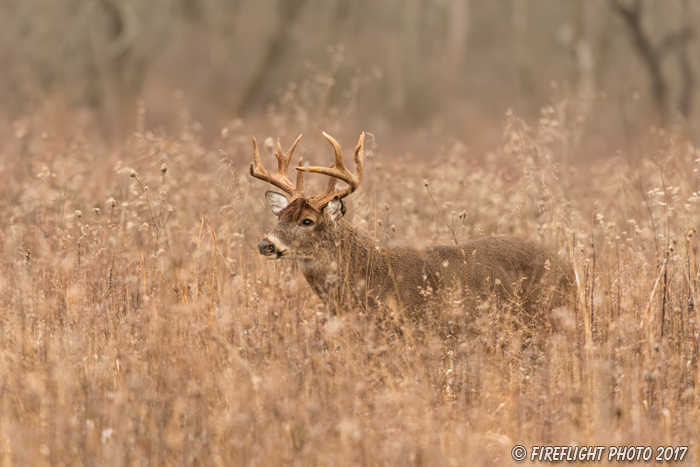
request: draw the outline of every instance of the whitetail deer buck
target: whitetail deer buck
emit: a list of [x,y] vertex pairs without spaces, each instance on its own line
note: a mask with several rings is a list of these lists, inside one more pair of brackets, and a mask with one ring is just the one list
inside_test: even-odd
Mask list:
[[[360,137],[354,153],[356,173],[350,173],[344,165],[341,147],[335,139],[323,133],[334,149],[336,162],[328,167],[302,167],[300,158],[295,185],[287,177],[288,166],[301,134],[285,155],[277,141],[278,172],[274,175],[263,168],[255,139],[253,143],[254,162],[250,170],[251,176],[270,183],[290,195],[292,200],[277,192],[266,191],[266,199],[279,221],[258,245],[259,253],[273,260],[285,258],[297,259],[308,284],[333,311],[355,307],[364,308],[379,308],[393,306],[414,316],[430,303],[437,303],[458,291],[464,307],[473,307],[484,301],[493,300],[506,305],[519,304],[521,310],[535,318],[546,314],[542,310],[562,306],[573,306],[575,291],[574,270],[567,260],[535,242],[511,236],[485,238],[454,246],[437,246],[422,249],[381,244],[344,221],[345,206],[342,199],[356,191],[362,179],[364,162],[363,151],[364,132]],[[303,172],[321,173],[330,177],[327,189],[318,196],[309,199],[303,195]],[[342,189],[335,188],[338,178],[348,185]]]

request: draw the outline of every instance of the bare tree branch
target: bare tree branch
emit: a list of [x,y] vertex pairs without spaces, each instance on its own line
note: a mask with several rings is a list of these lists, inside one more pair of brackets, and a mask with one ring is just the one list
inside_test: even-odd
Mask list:
[[662,61],[671,51],[678,50],[683,79],[683,87],[680,98],[679,107],[685,118],[689,116],[694,87],[694,77],[687,51],[687,45],[695,36],[694,30],[690,26],[686,26],[677,31],[666,34],[658,45],[654,44],[649,36],[644,30],[642,23],[643,0],[634,0],[631,4],[626,4],[621,0],[609,0],[610,7],[620,15],[630,31],[633,43],[650,76],[651,86],[651,93],[663,124],[668,123],[668,83],[663,74]]
[[695,34],[691,27],[686,27],[679,31],[670,33],[665,36],[657,48],[660,59],[674,48],[684,47],[686,43],[690,41],[694,38]]
[[279,24],[268,44],[263,56],[257,65],[249,80],[238,108],[238,113],[244,113],[247,111],[263,89],[270,71],[277,63],[283,55],[284,49],[288,41],[291,30],[307,0],[278,0],[279,20]]

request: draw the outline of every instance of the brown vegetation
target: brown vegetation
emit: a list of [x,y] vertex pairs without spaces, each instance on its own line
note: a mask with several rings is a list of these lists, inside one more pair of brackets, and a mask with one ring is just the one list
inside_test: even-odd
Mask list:
[[[194,0],[26,0],[0,4],[0,324],[0,466],[97,465],[508,465],[513,445],[690,446],[683,465],[700,465],[700,314],[699,295],[700,151],[697,142],[697,2],[634,0],[450,1]],[[266,261],[255,246],[275,224],[263,195],[267,185],[249,176],[251,134],[259,135],[261,163],[274,167],[274,136],[286,141],[305,132],[296,154],[321,165],[329,150],[319,131],[330,132],[346,145],[365,130],[363,181],[347,205],[344,221],[357,232],[388,247],[432,247],[503,235],[529,237],[572,262],[579,287],[578,315],[553,311],[556,332],[542,335],[510,313],[493,313],[490,302],[468,311],[449,299],[426,321],[396,320],[390,324],[359,307],[334,316],[313,293],[295,262]],[[309,192],[322,193],[327,180],[312,172],[304,180]]]
[[550,159],[564,136],[563,116],[552,106],[533,129],[511,115],[507,120],[504,145],[475,164],[461,143],[446,145],[430,162],[369,147],[363,184],[345,218],[356,228],[392,245],[430,245],[505,233],[530,236],[572,257],[582,286],[580,319],[561,316],[561,329],[541,346],[522,346],[527,337],[508,315],[483,313],[469,320],[458,307],[444,309],[447,333],[427,330],[418,341],[409,327],[400,335],[383,329],[362,312],[328,315],[292,263],[268,262],[258,254],[255,244],[270,227],[271,216],[261,196],[264,186],[247,175],[250,131],[232,132],[221,142],[225,155],[204,149],[186,122],[176,136],[145,130],[112,153],[60,135],[19,132],[12,144],[3,144],[3,184],[0,385],[2,389],[0,461],[8,465],[143,464],[259,465],[364,464],[485,465],[506,462],[513,444],[691,445],[690,457],[696,462],[700,402],[697,293],[698,151],[690,144],[656,132],[646,144],[657,149],[654,161],[633,169],[615,156],[600,166],[555,168]]

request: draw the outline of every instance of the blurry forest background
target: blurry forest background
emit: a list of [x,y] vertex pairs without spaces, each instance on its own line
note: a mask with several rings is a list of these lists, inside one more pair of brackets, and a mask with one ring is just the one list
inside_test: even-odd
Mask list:
[[[678,455],[669,446],[689,446],[683,465],[700,467],[700,150],[700,0],[0,0],[0,466],[134,465],[333,465],[506,466],[513,446],[668,446],[663,459]],[[571,260],[577,273],[579,304],[575,313],[554,309],[558,332],[532,331],[518,313],[502,313],[486,301],[474,311],[448,292],[443,309],[415,322],[396,313],[355,311],[333,317],[305,282],[296,262],[264,260],[255,247],[276,221],[262,195],[269,185],[248,176],[254,134],[267,169],[275,168],[275,137],[286,150],[300,132],[305,135],[295,154],[314,166],[330,163],[332,151],[320,130],[336,136],[348,158],[361,130],[367,132],[363,186],[348,200],[347,222],[386,245],[436,246],[510,233],[536,239]],[[320,193],[327,177],[305,179],[307,193]]]
[[[285,124],[301,131],[337,121],[336,132],[372,131],[383,141],[409,144],[453,136],[475,146],[499,144],[506,109],[529,120],[553,99],[568,99],[572,118],[585,123],[585,130],[570,149],[573,156],[605,156],[620,148],[633,156],[636,137],[653,127],[678,125],[695,140],[700,130],[697,85],[700,68],[700,46],[697,39],[700,2],[688,0],[650,1],[626,0],[186,0],[27,0],[0,3],[0,133],[13,125],[19,133],[32,130],[28,120],[42,114],[59,132],[92,124],[107,141],[119,140],[136,128],[137,103],[142,99],[148,112],[146,127],[170,126],[179,118],[175,108],[186,108],[205,136],[217,136],[222,127],[252,123],[285,105],[293,121]],[[205,137],[204,143],[213,148],[217,143]]]

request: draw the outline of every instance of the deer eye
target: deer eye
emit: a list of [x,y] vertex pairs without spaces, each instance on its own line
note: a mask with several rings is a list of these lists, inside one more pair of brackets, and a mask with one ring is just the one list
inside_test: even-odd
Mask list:
[[304,219],[302,222],[302,224],[306,226],[310,226],[313,225],[314,222],[310,219]]

